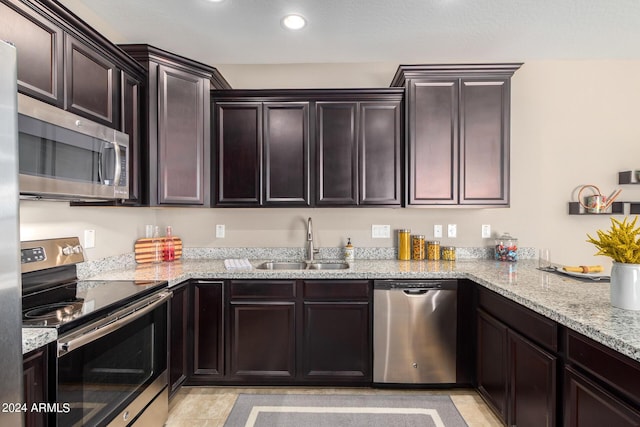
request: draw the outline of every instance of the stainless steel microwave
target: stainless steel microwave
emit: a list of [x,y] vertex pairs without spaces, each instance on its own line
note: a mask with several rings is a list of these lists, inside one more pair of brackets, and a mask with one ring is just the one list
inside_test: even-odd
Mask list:
[[19,186],[21,195],[55,199],[87,200],[98,199],[104,200],[119,199],[127,199],[129,195],[129,138],[126,134],[63,110],[22,94],[18,94],[19,166]]

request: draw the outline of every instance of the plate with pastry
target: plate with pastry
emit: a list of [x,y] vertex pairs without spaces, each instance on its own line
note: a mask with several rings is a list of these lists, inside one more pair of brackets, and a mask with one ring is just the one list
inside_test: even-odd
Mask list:
[[558,267],[556,271],[571,276],[581,278],[585,278],[597,281],[598,280],[610,280],[610,276],[604,273],[604,268],[600,265],[593,265],[589,266],[585,265],[579,266],[568,266]]

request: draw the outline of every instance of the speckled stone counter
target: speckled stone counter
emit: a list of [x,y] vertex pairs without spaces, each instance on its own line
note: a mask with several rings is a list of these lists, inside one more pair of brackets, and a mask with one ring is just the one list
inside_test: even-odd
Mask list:
[[[336,270],[272,271],[255,269],[263,260],[249,260],[254,267],[250,270],[227,271],[222,259],[187,259],[180,261],[155,265],[132,265],[95,274],[90,279],[127,280],[166,280],[172,286],[191,278],[216,279],[359,279],[410,278],[467,278],[638,361],[640,361],[640,312],[629,311],[611,307],[609,300],[609,283],[586,283],[555,274],[537,271],[535,260],[526,259],[515,263],[507,263],[490,260],[471,259],[452,262],[436,261],[356,260],[348,270]],[[23,354],[56,339],[55,330],[45,328],[39,329],[24,329],[23,330]]]
[[57,340],[57,330],[54,328],[22,328],[22,355],[26,354],[31,351]]
[[307,278],[336,279],[433,278],[469,278],[473,281],[640,362],[640,312],[629,311],[611,307],[609,300],[609,284],[596,282],[585,283],[572,278],[536,270],[536,260],[522,260],[516,263],[499,262],[491,260],[460,260],[455,262],[435,261],[357,260],[346,270],[269,271],[256,269],[262,260],[249,260],[254,267],[250,270],[227,271],[221,259],[189,259],[176,262],[153,265],[142,265],[101,273],[92,278],[109,279],[168,280],[170,287],[190,278],[219,279],[299,279]]

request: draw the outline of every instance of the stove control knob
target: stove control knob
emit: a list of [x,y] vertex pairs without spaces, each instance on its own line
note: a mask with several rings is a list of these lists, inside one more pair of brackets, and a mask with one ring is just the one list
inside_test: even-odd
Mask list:
[[77,245],[73,247],[72,250],[74,254],[81,254],[83,253],[83,249],[81,245]]
[[72,246],[67,246],[63,248],[62,247],[62,251],[63,255],[68,255],[66,256],[72,255],[74,251]]

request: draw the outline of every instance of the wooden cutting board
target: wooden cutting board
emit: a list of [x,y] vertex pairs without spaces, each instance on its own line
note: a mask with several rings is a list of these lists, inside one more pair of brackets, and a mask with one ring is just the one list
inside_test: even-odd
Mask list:
[[[143,238],[136,240],[134,247],[135,259],[137,263],[149,263],[153,262],[155,246],[154,245],[154,239],[150,238]],[[174,236],[170,238],[173,240],[175,251],[175,260],[181,259],[182,249],[182,242],[180,238]],[[164,247],[164,242],[168,239],[165,237],[160,237],[161,243]]]

